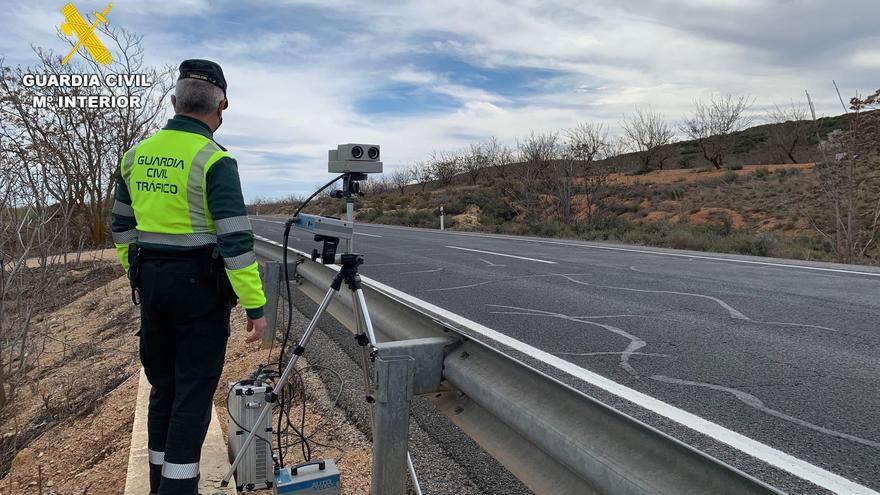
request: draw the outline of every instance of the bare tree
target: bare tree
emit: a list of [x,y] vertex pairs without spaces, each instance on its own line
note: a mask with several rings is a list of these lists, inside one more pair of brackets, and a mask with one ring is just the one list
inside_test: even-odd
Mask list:
[[[45,169],[41,159],[43,150],[17,139],[0,139],[0,410],[13,399],[14,393],[40,353],[38,342],[33,336],[33,317],[46,298],[42,296],[55,288],[64,267],[56,263],[68,246],[72,210],[62,203],[52,203],[45,183],[42,179]],[[0,128],[9,126],[4,113],[6,107],[0,104]],[[10,71],[4,71],[3,77],[8,77]]]
[[368,176],[368,180],[362,181],[360,184],[360,192],[364,194],[373,195],[383,194],[389,192],[394,187],[390,178],[390,177],[385,174],[380,174],[376,175],[374,174]]
[[689,138],[696,141],[705,159],[709,161],[717,169],[721,169],[725,164],[725,159],[733,150],[735,146],[737,133],[749,126],[752,120],[746,113],[752,104],[752,100],[744,96],[735,97],[731,95],[714,96],[708,101],[696,101],[694,112],[681,123],[679,128]]
[[[833,243],[835,252],[839,260],[848,263],[853,263],[878,251],[878,234],[880,230],[880,153],[876,144],[880,139],[880,116],[875,112],[867,112],[880,106],[880,90],[865,98],[855,97],[850,100],[851,119],[846,129],[834,131],[824,140],[819,139],[822,159],[817,165],[821,192],[829,206],[822,210],[828,217],[819,219],[811,218],[813,225],[820,234]],[[812,102],[808,101],[818,138],[818,124]]]
[[390,182],[398,191],[400,195],[404,194],[407,185],[414,179],[410,169],[405,167],[398,167],[390,174]]
[[575,181],[577,176],[581,170],[582,166],[578,156],[576,147],[569,145],[567,146],[560,146],[556,154],[555,165],[550,168],[552,177],[550,182],[555,190],[561,221],[567,225],[572,223],[572,201],[576,187]]
[[[88,241],[94,245],[105,245],[107,238],[107,222],[115,176],[122,153],[157,129],[166,107],[162,104],[173,85],[173,67],[156,68],[145,65],[140,36],[121,29],[104,27],[104,35],[111,40],[111,48],[115,53],[111,63],[105,67],[85,57],[86,62],[72,61],[63,66],[59,56],[35,47],[40,63],[38,67],[25,68],[1,66],[4,76],[0,85],[4,119],[0,137],[17,143],[16,151],[32,148],[39,153],[42,181],[50,198],[74,211],[74,219],[89,235]],[[107,74],[144,74],[152,84],[148,87],[107,85],[64,88],[45,86],[24,87],[23,76],[27,73],[44,73],[57,76],[75,74],[96,74],[102,82]],[[44,108],[33,104],[34,97],[46,96],[57,102],[63,97],[126,97],[128,102],[135,98],[140,102],[139,106],[100,107],[48,105]]]
[[490,164],[490,157],[488,153],[486,144],[479,142],[470,144],[468,150],[463,155],[461,161],[464,172],[467,173],[472,185],[476,185],[480,176]]
[[533,181],[538,181],[545,175],[545,171],[552,166],[554,161],[557,157],[558,151],[559,135],[555,132],[535,133],[534,131],[530,131],[529,135],[522,140],[517,139],[517,147],[519,158],[525,168],[526,174],[526,179]]
[[608,175],[607,167],[600,168],[595,162],[609,157],[615,150],[614,146],[615,142],[609,138],[607,130],[603,124],[596,124],[588,122],[583,122],[566,131],[567,139],[567,149],[564,155],[569,159],[573,159],[582,172],[581,184],[587,204],[587,210],[586,214],[589,222],[594,223],[601,215],[600,208],[601,204],[600,197],[605,188]]
[[[103,31],[114,53],[112,63],[106,67],[90,62],[72,61],[62,66],[60,57],[38,48],[33,49],[40,60],[36,67],[10,67],[0,58],[0,292],[0,408],[12,399],[12,393],[42,351],[32,322],[35,312],[46,305],[45,294],[57,289],[58,281],[64,271],[68,251],[81,249],[84,244],[105,245],[114,175],[122,152],[155,130],[163,111],[162,101],[172,86],[171,68],[159,69],[144,65],[140,37],[122,30],[111,28]],[[23,75],[41,73],[57,76],[75,74],[95,74],[103,83],[107,74],[145,73],[152,84],[149,88],[107,85],[74,87],[25,86]],[[93,107],[86,106],[34,105],[34,98],[43,96],[52,97],[55,103],[61,97],[139,97],[141,106]]]
[[650,170],[656,168],[662,170],[666,161],[670,158],[672,151],[670,146],[675,136],[675,132],[664,119],[663,115],[652,110],[636,109],[635,114],[624,119],[621,123],[626,141],[630,149],[638,155],[642,165],[643,170]]
[[433,177],[437,179],[441,186],[445,186],[449,185],[454,177],[462,172],[462,157],[460,153],[447,151],[432,151],[429,161],[430,168],[433,173]]
[[488,161],[487,167],[491,169],[498,178],[505,179],[507,176],[509,167],[508,166],[514,162],[514,151],[508,146],[500,143],[496,137],[492,137],[483,143],[483,149]]
[[424,193],[428,184],[434,179],[433,171],[429,163],[422,161],[417,161],[409,166],[410,173],[414,179],[420,186],[420,191]]
[[808,119],[808,111],[806,106],[793,102],[785,106],[776,105],[767,113],[767,121],[773,125],[769,126],[769,139],[771,144],[780,154],[783,160],[793,163],[799,163],[794,153],[798,147],[804,145],[808,142],[812,127]]
[[595,161],[605,157],[608,149],[609,143],[608,131],[603,124],[596,124],[589,122],[583,122],[578,124],[574,127],[566,131],[567,140],[567,144],[573,157],[580,162],[585,173],[592,168]]

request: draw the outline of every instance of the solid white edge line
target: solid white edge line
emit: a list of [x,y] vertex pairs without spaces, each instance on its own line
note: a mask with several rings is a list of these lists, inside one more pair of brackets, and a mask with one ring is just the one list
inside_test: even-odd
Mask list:
[[355,232],[356,235],[361,235],[366,236],[380,238],[384,236],[374,234],[370,234],[361,232]]
[[863,271],[811,266],[785,263],[780,263],[709,256],[697,254],[673,253],[643,249],[596,245],[587,243],[579,243],[522,237],[475,233],[444,231],[435,231],[428,229],[421,229],[381,225],[370,225],[376,228],[383,228],[440,234],[506,240],[578,247],[593,249],[629,252],[654,255],[696,259],[725,262],[798,269],[880,277],[880,273]]
[[444,247],[454,249],[480,253],[485,254],[512,258],[536,262],[548,264],[557,264],[557,262],[552,261],[507,254],[488,251],[474,249],[455,246],[450,246],[448,245]]
[[[563,372],[700,433],[764,462],[831,491],[842,494],[863,495],[880,495],[878,492],[753,439],[638,391],[632,389],[504,334],[367,277],[361,276],[363,281],[374,288],[454,322],[506,346],[533,357]],[[280,248],[284,245],[261,236],[253,236]],[[292,252],[307,257],[306,253],[287,247]],[[338,271],[338,266],[326,265]]]

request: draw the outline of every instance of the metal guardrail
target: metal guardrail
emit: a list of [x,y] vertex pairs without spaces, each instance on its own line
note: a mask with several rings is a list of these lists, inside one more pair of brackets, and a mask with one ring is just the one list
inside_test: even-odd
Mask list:
[[[364,278],[364,290],[378,342],[437,337],[452,339],[453,344],[446,348],[443,363],[444,387],[427,396],[439,410],[536,493],[640,495],[657,494],[779,494],[778,490],[584,394],[480,341],[477,336],[489,329],[467,328],[468,321],[439,313],[436,307],[412,297],[405,297],[384,285]],[[291,278],[302,292],[316,302],[321,300],[338,268],[314,262],[304,253],[291,249]],[[328,312],[349,329],[355,330],[351,295],[344,287],[328,306]],[[258,257],[279,262],[282,258],[281,244],[257,236],[255,246]]]

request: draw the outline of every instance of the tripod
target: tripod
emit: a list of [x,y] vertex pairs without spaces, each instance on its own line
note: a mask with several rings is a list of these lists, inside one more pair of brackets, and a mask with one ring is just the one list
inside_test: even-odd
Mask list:
[[[355,314],[358,319],[358,328],[362,324],[366,334],[358,333],[358,342],[363,344],[365,354],[372,360],[377,355],[376,341],[372,324],[367,310],[360,277],[357,270],[358,266],[363,263],[363,256],[351,253],[341,255],[341,268],[331,283],[328,290],[293,351],[293,356],[287,364],[273,390],[266,395],[266,403],[254,424],[261,424],[271,412],[277,397],[276,390],[283,390],[294,371],[295,364],[304,351],[319,319],[329,305],[333,297],[341,288],[343,281],[352,292]],[[226,487],[247,451],[257,435],[257,430],[253,428],[239,448],[239,452],[222,481],[221,486]],[[369,372],[365,371],[368,380]]]
[[[353,301],[352,305],[357,330],[356,339],[362,350],[362,367],[368,410],[369,424],[374,425],[372,405],[375,401],[371,393],[371,386],[369,368],[369,363],[375,359],[375,346],[368,352],[366,338],[371,339],[372,345],[376,343],[366,305],[363,299],[362,291],[357,293],[352,291]],[[332,192],[331,196],[337,198],[344,198],[346,202],[346,219],[352,226],[354,222],[354,197],[364,195],[360,190],[360,181],[367,179],[367,174],[363,173],[347,172],[342,175],[343,181],[343,189]],[[423,495],[410,453],[407,451],[407,468],[417,495]],[[352,252],[354,248],[354,236],[347,240],[346,252]],[[370,432],[370,439],[372,442],[372,426]]]

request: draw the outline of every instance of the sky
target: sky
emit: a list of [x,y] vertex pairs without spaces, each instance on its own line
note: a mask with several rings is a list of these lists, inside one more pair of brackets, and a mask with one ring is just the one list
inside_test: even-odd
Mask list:
[[[620,120],[637,108],[652,108],[674,123],[686,116],[696,100],[726,94],[754,97],[753,113],[758,122],[772,105],[805,101],[804,90],[809,91],[821,116],[843,113],[831,80],[836,80],[845,98],[880,88],[880,32],[877,28],[876,0],[609,0],[555,1],[438,0],[428,1],[268,0],[258,2],[190,0],[172,2],[115,0],[108,19],[112,24],[144,35],[145,60],[152,65],[176,65],[185,58],[208,58],[222,65],[227,81],[230,106],[215,138],[237,158],[246,200],[308,193],[327,179],[327,150],[347,141],[381,144],[386,173],[427,156],[433,150],[452,150],[492,136],[509,145],[530,132],[560,131],[585,121],[607,124],[612,135],[620,133]],[[64,52],[65,44],[55,36],[65,1],[0,1],[4,19],[0,55],[10,64],[34,65],[33,45]],[[73,1],[81,13],[104,9],[104,2]]]

